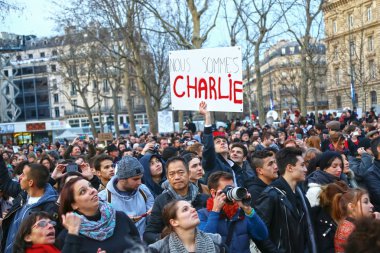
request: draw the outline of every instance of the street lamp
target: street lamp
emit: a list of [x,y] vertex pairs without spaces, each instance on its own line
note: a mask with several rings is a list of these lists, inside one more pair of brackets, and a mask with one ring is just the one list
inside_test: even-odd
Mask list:
[[112,115],[110,114],[107,118],[107,125],[110,133],[111,132],[112,134],[112,126],[114,123],[114,119]]

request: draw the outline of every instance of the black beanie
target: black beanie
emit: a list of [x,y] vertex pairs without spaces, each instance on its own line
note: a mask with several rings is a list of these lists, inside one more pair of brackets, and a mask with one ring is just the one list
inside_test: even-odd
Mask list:
[[320,170],[324,170],[330,167],[331,163],[335,158],[339,158],[342,162],[342,167],[343,165],[343,161],[340,153],[333,151],[327,151],[323,153],[322,154],[319,159],[318,165],[319,165]]

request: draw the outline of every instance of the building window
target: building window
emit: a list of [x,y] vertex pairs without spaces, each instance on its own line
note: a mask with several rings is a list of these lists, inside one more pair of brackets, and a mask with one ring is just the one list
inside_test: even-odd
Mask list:
[[377,92],[375,91],[371,91],[370,94],[371,100],[371,104],[372,106],[377,105]]
[[10,88],[7,84],[7,86],[5,86],[5,95],[9,95],[10,93]]
[[369,36],[368,39],[368,50],[369,52],[373,51],[374,47],[374,43],[373,36]]
[[98,88],[97,81],[95,80],[92,81],[93,87],[93,89],[95,92]]
[[372,6],[368,6],[370,7],[367,7],[367,21],[371,21],[372,19]]
[[117,105],[120,110],[122,107],[122,98],[121,97],[117,97]]
[[60,112],[59,107],[55,107],[54,109],[55,113],[55,117],[58,117],[56,118],[60,117]]
[[59,95],[58,94],[54,94],[54,103],[59,103]]
[[57,80],[56,79],[52,79],[52,89],[56,90],[58,88],[57,85]]
[[348,23],[349,29],[352,29],[354,25],[354,21],[353,14],[350,14],[348,17]]
[[374,60],[370,60],[369,63],[369,76],[371,80],[374,79],[375,79],[375,74],[376,76],[375,70],[376,72],[375,67],[375,65]]
[[124,122],[124,118],[125,117],[121,116],[119,118],[119,124],[123,124]]
[[340,76],[339,69],[335,69],[334,75],[335,79],[336,85],[340,85]]
[[335,19],[333,22],[333,34],[336,34],[337,32],[337,22]]
[[33,54],[28,54],[28,59],[33,59]]
[[45,52],[41,52],[40,55],[41,58],[44,58],[45,56]]
[[341,96],[336,96],[336,101],[337,109],[343,108],[342,107],[342,105]]
[[51,70],[52,72],[56,72],[56,65],[52,64],[54,65],[51,65]]
[[72,107],[74,112],[78,112],[77,101],[78,100],[71,100]]
[[57,50],[52,50],[52,56],[57,56],[58,54]]
[[109,109],[108,104],[108,99],[106,98],[104,98],[104,106],[105,110],[108,110]]
[[354,56],[355,54],[355,43],[352,39],[349,43],[350,55],[350,56]]
[[75,83],[72,83],[71,86],[71,90],[70,94],[73,96],[77,94],[77,92],[76,88]]
[[22,60],[21,55],[17,55],[16,58],[17,61],[21,61]]
[[105,80],[103,80],[103,92],[108,92],[109,90],[108,82],[105,78]]
[[334,48],[333,57],[334,61],[337,61],[339,57],[338,48],[336,47]]

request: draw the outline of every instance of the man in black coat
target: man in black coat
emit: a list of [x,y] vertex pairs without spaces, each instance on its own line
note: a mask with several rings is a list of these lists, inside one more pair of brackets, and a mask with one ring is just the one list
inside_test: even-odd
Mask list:
[[267,150],[263,150],[261,151],[256,151],[252,156],[251,165],[255,170],[257,175],[253,180],[251,184],[247,189],[251,195],[252,199],[252,205],[257,198],[258,198],[268,185],[278,178],[278,169],[276,160],[274,152]]
[[256,211],[266,224],[269,230],[270,240],[256,244],[262,252],[275,252],[298,253],[316,253],[316,247],[312,225],[309,213],[310,205],[307,199],[301,190],[297,185],[300,182],[305,180],[307,169],[304,163],[301,150],[293,147],[281,149],[276,155],[276,158],[278,167],[281,177],[268,186],[256,202],[255,207]]
[[377,137],[371,141],[371,150],[375,158],[373,162],[373,164],[367,171],[364,176],[364,181],[370,196],[371,201],[374,206],[374,211],[380,212],[380,137]]
[[205,102],[201,102],[199,106],[199,113],[205,117],[205,126],[204,130],[203,139],[204,147],[202,155],[202,166],[206,173],[206,181],[211,173],[218,171],[224,171],[232,174],[233,176],[235,185],[241,187],[246,187],[247,183],[247,179],[251,178],[247,171],[241,167],[232,160],[228,158],[230,153],[226,136],[217,136],[214,138],[212,134],[211,119],[210,113],[207,109],[207,105]]
[[196,210],[205,207],[201,205],[208,196],[204,194],[200,194],[197,187],[189,181],[189,171],[183,158],[179,157],[171,157],[166,163],[166,173],[169,184],[166,186],[167,188],[162,194],[158,195],[154,202],[153,208],[143,236],[145,242],[151,244],[161,239],[161,233],[165,226],[162,220],[162,213],[166,204],[173,200],[185,200],[191,203]]

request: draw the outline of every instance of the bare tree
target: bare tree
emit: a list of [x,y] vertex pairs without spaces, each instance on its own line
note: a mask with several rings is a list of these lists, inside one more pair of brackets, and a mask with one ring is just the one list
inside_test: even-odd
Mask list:
[[[56,74],[63,80],[64,86],[60,91],[67,99],[73,107],[73,113],[77,113],[77,108],[84,110],[89,120],[89,122],[93,136],[96,137],[97,135],[96,127],[94,122],[92,113],[96,105],[102,101],[93,98],[88,94],[91,88],[92,80],[96,79],[97,74],[96,63],[99,59],[97,54],[98,50],[95,43],[93,43],[86,41],[82,34],[71,32],[64,36],[64,45],[58,49],[59,53],[57,60],[59,67]],[[78,93],[82,103],[78,103],[77,95]]]
[[[322,17],[321,13],[323,4],[324,4],[325,0],[304,0],[298,2],[294,6],[293,10],[290,12],[294,15],[284,15],[288,28],[288,30],[293,36],[301,48],[301,75],[300,100],[300,108],[302,116],[306,116],[307,112],[307,100],[309,92],[309,87],[311,87],[315,98],[317,97],[316,90],[316,78],[312,78],[316,76],[314,72],[319,71],[312,66],[316,66],[316,59],[315,55],[319,53],[315,48],[316,41],[312,38],[313,28],[317,28],[313,37],[317,38],[320,32],[322,21]],[[318,101],[314,101],[315,111],[317,112]],[[285,6],[283,9],[284,14],[289,11]]]
[[[221,2],[219,1],[214,1],[216,4],[215,8],[211,8],[209,0],[205,0],[202,4],[196,4],[194,0],[186,0],[186,4],[182,3],[182,1],[176,1],[174,9],[173,6],[173,2],[171,1],[166,5],[159,1],[137,0],[161,23],[161,28],[152,28],[152,31],[159,32],[168,32],[180,47],[186,49],[199,49],[207,41],[209,34],[216,25],[217,18],[220,10]],[[180,129],[183,128],[183,111],[179,111],[179,125]],[[215,13],[210,15],[206,12],[211,12]],[[210,20],[207,22],[207,18]]]
[[[243,2],[241,10],[239,13],[240,18],[244,26],[246,40],[254,46],[254,66],[255,80],[257,95],[257,101],[259,116],[259,120],[261,124],[264,124],[266,119],[265,114],[263,97],[263,87],[262,89],[263,81],[261,71],[260,57],[263,46],[271,40],[271,38],[275,37],[283,32],[275,31],[275,27],[279,24],[282,19],[284,14],[293,6],[294,2],[292,1],[283,3],[282,1],[274,0],[248,0]],[[236,6],[238,1],[234,0]],[[280,9],[281,2],[283,4]],[[281,8],[285,11],[281,12]]]

